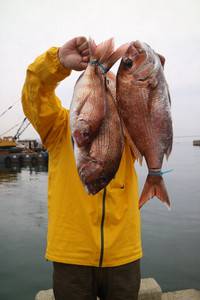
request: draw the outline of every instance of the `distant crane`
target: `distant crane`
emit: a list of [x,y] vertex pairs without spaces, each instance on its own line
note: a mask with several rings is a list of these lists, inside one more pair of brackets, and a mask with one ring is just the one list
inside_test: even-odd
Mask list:
[[19,126],[19,127],[16,133],[13,138],[13,140],[18,140],[21,135],[27,128],[30,124],[30,123],[27,119],[26,117],[25,117],[22,122],[20,122],[16,124],[6,131],[1,134],[0,133],[0,137],[4,136],[4,135],[12,130],[16,127]]
[[30,124],[30,123],[26,117],[25,117],[22,122],[15,135],[14,136],[14,140],[18,140],[21,135],[27,128]]
[[0,134],[0,138],[11,131],[16,127],[20,125],[22,123],[20,122],[19,122],[4,132]]
[[[18,140],[21,135],[27,128],[30,124],[30,123],[27,119],[26,117],[25,117],[22,122],[20,122],[16,124],[6,131],[1,134],[0,135],[1,138],[3,136],[12,130],[16,127],[19,126],[19,127],[16,133],[13,138],[13,140]],[[16,101],[5,110],[1,113],[0,114],[0,118],[2,117],[18,103],[22,100],[20,99],[19,99]]]

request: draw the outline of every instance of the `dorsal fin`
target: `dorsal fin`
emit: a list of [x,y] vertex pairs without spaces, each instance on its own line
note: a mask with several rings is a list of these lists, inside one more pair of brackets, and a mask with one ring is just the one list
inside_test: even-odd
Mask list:
[[160,60],[161,64],[164,70],[165,61],[165,57],[162,55],[158,53],[157,54]]

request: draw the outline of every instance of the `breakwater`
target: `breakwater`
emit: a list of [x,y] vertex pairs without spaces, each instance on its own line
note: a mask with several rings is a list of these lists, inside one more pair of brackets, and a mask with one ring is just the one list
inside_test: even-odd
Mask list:
[[8,153],[4,152],[3,154],[1,151],[0,156],[0,164],[2,164],[6,166],[8,166],[16,164],[30,164],[34,165],[38,163],[47,163],[48,161],[48,154],[46,151],[42,151],[40,152],[22,152],[18,153],[16,152]]

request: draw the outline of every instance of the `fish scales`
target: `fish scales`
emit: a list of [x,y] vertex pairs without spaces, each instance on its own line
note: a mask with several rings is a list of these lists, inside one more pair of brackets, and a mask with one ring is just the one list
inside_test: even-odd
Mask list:
[[[80,178],[89,194],[95,194],[105,187],[115,175],[120,163],[124,145],[124,140],[123,133],[117,109],[113,100],[112,93],[116,94],[115,76],[111,72],[107,72],[112,65],[123,55],[127,48],[127,45],[123,45],[115,51],[112,39],[97,45],[91,40],[89,41],[90,55],[90,62],[86,70],[80,77],[75,86],[74,93],[70,110],[70,124],[72,135],[74,142],[74,151],[76,164]],[[102,69],[106,70],[106,74],[102,74]]]
[[108,95],[106,103],[106,114],[104,119],[99,129],[98,135],[96,136],[91,144],[91,147],[89,153],[89,157],[95,160],[99,165],[99,171],[94,173],[91,166],[90,171],[87,166],[87,172],[90,172],[90,180],[92,175],[92,179],[88,184],[87,179],[82,178],[85,183],[87,188],[90,193],[94,194],[101,189],[106,186],[109,182],[114,176],[119,166],[123,149],[124,143],[124,139],[119,117],[113,100],[111,95],[108,90]]
[[161,170],[164,154],[168,157],[171,151],[173,139],[169,92],[167,83],[165,79],[163,70],[164,58],[156,53],[146,44],[137,41],[131,43],[121,61],[117,75],[117,99],[120,112],[126,127],[133,141],[140,152],[145,158],[149,171],[140,199],[140,207],[153,196],[157,196],[160,200],[170,206],[169,198],[162,176]]

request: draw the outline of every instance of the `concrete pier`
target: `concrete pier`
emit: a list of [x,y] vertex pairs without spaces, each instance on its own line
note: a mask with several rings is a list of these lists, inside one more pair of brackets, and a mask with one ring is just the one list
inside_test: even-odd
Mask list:
[[200,298],[200,291],[198,291],[193,289],[189,289],[187,290],[183,290],[174,292],[164,293],[162,296],[162,300],[199,300]]
[[[152,278],[148,278],[146,279],[142,279],[141,284],[139,295],[139,299],[137,300],[200,300],[200,291],[193,289],[171,292],[166,293],[162,293],[162,291],[160,287],[156,281]],[[52,289],[48,289],[50,290],[41,291],[36,295],[35,300],[55,300]]]

